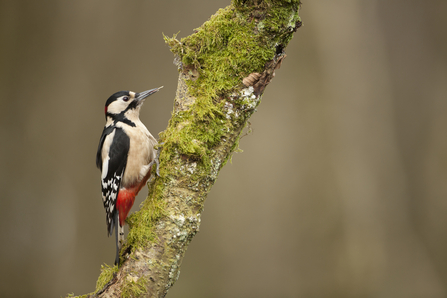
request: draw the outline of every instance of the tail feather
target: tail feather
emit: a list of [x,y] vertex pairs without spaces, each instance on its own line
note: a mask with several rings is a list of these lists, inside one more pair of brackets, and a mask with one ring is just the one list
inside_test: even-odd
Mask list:
[[115,213],[112,219],[109,232],[109,236],[111,236],[113,232],[114,228],[115,230],[116,251],[115,264],[115,265],[119,264],[119,254],[122,247],[122,243],[124,242],[124,226],[120,226],[119,216],[119,212],[115,212]]
[[115,212],[115,215],[113,221],[114,221],[115,231],[116,249],[115,265],[119,265],[119,255],[121,246],[120,245],[119,238],[118,233],[119,235],[119,223],[118,216],[119,218],[118,212]]

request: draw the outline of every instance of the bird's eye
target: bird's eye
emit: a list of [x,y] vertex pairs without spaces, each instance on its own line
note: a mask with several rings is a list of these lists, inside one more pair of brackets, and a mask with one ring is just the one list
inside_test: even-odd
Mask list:
[[129,99],[130,98],[126,96],[122,98],[123,100],[123,101],[127,102]]

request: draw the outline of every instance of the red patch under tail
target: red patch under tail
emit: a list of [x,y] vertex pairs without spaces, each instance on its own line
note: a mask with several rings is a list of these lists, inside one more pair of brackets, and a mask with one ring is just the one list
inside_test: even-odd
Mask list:
[[136,194],[134,190],[121,189],[119,192],[116,204],[119,214],[119,222],[120,226],[123,226],[128,214],[134,203]]
[[128,214],[134,203],[135,197],[146,183],[150,175],[150,169],[148,174],[144,177],[140,183],[132,187],[128,188],[120,189],[116,203],[116,207],[119,213],[119,222],[120,226],[124,226],[125,220],[127,218]]

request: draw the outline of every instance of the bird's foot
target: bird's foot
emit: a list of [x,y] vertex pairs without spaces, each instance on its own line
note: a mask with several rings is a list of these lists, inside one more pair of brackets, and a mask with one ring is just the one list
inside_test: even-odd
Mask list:
[[[161,151],[163,148],[162,143],[158,145],[157,146],[157,153],[155,158],[150,163],[150,167],[152,167],[155,162],[156,165],[156,175],[160,177],[159,170],[159,158]],[[150,181],[154,178],[152,174],[151,173]]]

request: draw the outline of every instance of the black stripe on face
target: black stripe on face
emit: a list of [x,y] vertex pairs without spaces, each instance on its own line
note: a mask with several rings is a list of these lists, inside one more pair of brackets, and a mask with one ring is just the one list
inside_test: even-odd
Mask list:
[[133,100],[123,112],[125,113],[126,112],[131,109],[135,109],[138,106],[139,102],[140,101],[137,101],[134,97]]
[[107,116],[108,116],[112,118],[114,122],[114,124],[115,126],[117,122],[121,122],[126,124],[132,127],[136,127],[135,123],[130,120],[127,117],[126,119],[125,113],[127,110],[126,108],[126,110],[122,112],[119,114],[113,114],[107,113],[106,117]]

